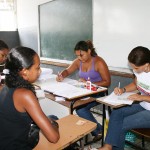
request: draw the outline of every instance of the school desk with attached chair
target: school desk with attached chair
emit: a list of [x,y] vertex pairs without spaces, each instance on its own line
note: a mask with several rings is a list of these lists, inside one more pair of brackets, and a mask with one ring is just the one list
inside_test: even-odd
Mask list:
[[40,139],[38,145],[32,150],[61,150],[78,141],[80,141],[80,146],[81,150],[84,150],[83,137],[90,133],[91,132],[96,128],[96,123],[94,123],[85,119],[82,118],[75,115],[69,115],[67,116],[62,118],[57,121],[59,125],[60,138],[58,142],[54,144],[55,143],[50,143],[40,131]]

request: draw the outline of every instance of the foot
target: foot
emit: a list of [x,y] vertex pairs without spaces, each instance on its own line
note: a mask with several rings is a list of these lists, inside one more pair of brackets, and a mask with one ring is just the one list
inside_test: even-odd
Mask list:
[[104,146],[98,149],[99,150],[112,150],[112,146],[108,144],[105,144]]
[[96,136],[94,136],[93,140],[94,142],[98,141],[102,139],[102,134],[101,133]]
[[91,146],[89,146],[87,150],[99,150],[96,148],[91,148]]

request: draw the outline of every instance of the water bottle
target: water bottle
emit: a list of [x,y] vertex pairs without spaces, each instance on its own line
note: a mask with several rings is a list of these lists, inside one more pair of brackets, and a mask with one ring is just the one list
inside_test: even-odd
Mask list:
[[89,90],[91,90],[91,84],[90,77],[88,77],[88,80],[86,82],[86,88]]

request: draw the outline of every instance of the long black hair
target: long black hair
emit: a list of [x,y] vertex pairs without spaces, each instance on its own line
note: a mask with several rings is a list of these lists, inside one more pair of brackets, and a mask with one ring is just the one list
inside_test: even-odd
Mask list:
[[36,54],[37,53],[33,50],[29,48],[25,47],[16,47],[11,49],[6,60],[5,67],[5,69],[8,69],[8,74],[6,74],[5,83],[9,88],[26,88],[30,90],[35,94],[35,91],[33,85],[26,80],[22,79],[24,78],[20,76],[19,73],[23,68],[29,69],[34,63],[34,57]]
[[136,47],[129,53],[128,58],[129,62],[135,65],[136,66],[141,66],[147,64],[145,63],[150,63],[150,50],[148,48],[140,46]]

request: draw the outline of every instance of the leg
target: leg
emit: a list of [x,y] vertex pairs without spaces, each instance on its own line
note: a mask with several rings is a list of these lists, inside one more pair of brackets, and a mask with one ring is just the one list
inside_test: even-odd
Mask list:
[[[124,148],[125,135],[127,130],[122,128],[127,125],[123,123],[125,122],[124,121],[128,116],[133,115],[139,112],[145,110],[138,104],[133,104],[133,105],[120,108],[120,109],[113,110],[113,111],[110,118],[108,130],[105,141],[105,143],[109,144],[113,146],[113,149],[115,149],[119,148],[119,150],[125,149]],[[130,123],[132,123],[135,121],[131,120],[126,123],[130,126]]]
[[88,103],[85,107],[81,107],[77,109],[76,108],[76,112],[78,115],[79,116],[86,119],[96,123],[97,125],[97,127],[92,133],[93,136],[96,136],[102,131],[102,127],[97,121],[91,112],[90,109],[98,104],[97,102],[93,102],[89,104]]

